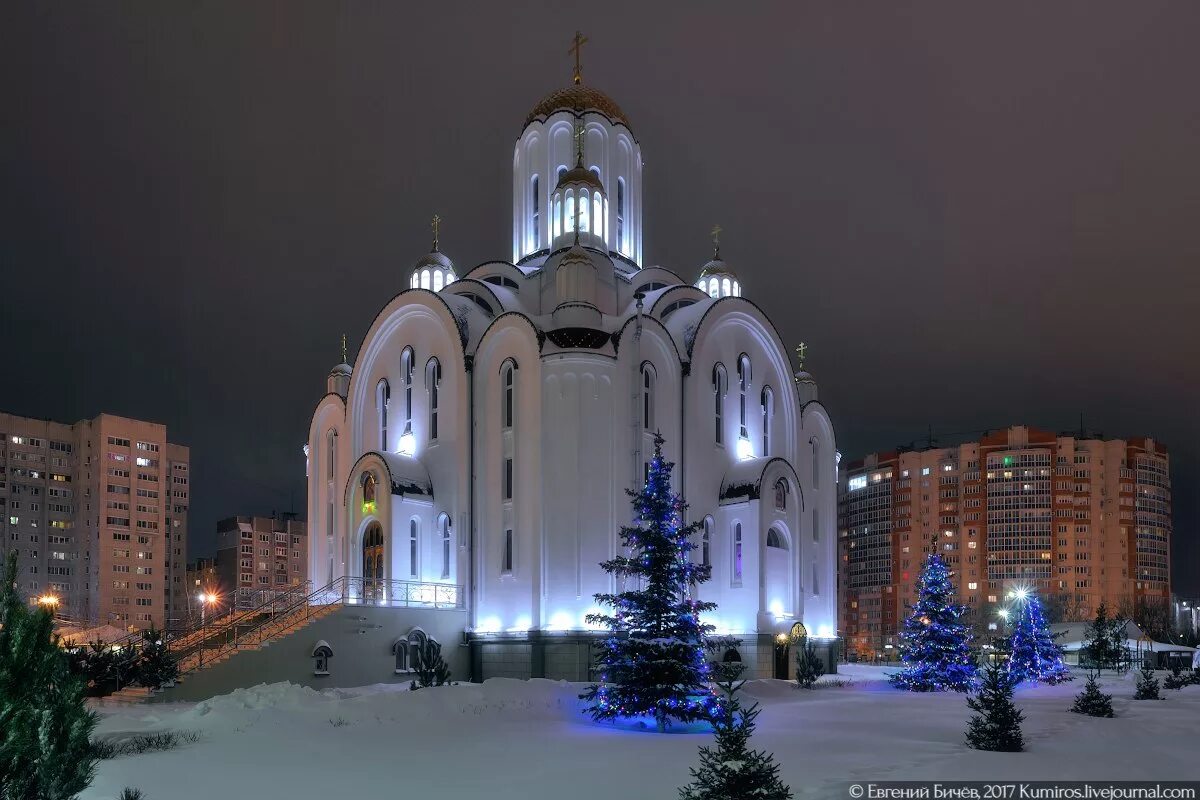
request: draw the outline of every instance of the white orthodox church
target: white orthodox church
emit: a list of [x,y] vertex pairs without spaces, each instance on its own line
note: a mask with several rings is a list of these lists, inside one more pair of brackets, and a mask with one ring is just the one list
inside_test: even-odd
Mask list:
[[526,116],[513,149],[512,257],[467,268],[440,252],[436,228],[433,249],[397,280],[398,294],[383,304],[354,357],[335,366],[312,417],[308,440],[309,573],[315,587],[332,581],[348,594],[348,602],[395,607],[458,607],[462,639],[441,645],[467,647],[472,680],[501,675],[586,679],[598,633],[584,623],[596,593],[614,591],[613,579],[599,568],[619,547],[618,528],[631,520],[627,490],[642,484],[655,430],[663,433],[667,458],[675,462],[674,486],[689,502],[690,521],[703,521],[702,541],[693,556],[712,564],[712,580],[699,588],[699,597],[720,604],[708,621],[741,639],[738,657],[758,676],[791,675],[790,645],[807,633],[833,660],[836,649],[836,454],[834,431],[811,375],[791,369],[788,346],[716,249],[708,264],[670,268],[645,264],[643,256],[643,161],[631,122],[612,98],[582,83],[577,69],[574,83],[543,98]]

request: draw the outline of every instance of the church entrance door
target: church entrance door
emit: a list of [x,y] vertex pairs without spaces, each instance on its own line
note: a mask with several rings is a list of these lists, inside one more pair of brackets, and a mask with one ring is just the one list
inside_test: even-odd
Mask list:
[[775,651],[775,660],[774,677],[778,679],[789,680],[793,678],[792,658],[795,647],[802,647],[808,632],[802,623],[797,622],[793,625],[788,634],[781,634],[776,638]]
[[384,550],[383,533],[381,525],[375,521],[368,526],[363,538],[363,555],[362,570],[364,603],[378,603],[384,596],[383,580],[384,576]]

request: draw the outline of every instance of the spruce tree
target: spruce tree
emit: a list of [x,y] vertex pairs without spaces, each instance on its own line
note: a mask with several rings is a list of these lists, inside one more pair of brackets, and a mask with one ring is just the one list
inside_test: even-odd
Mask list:
[[1105,667],[1116,667],[1124,651],[1124,636],[1125,620],[1118,618],[1109,618],[1106,605],[1101,601],[1094,620],[1088,625],[1084,646],[1095,669],[1100,672]]
[[1036,592],[1031,591],[1018,599],[1017,615],[1009,641],[1010,657],[1008,661],[1008,669],[1015,682],[1029,681],[1055,684],[1073,679],[1062,659],[1061,650],[1055,643],[1044,615],[1040,599]]
[[690,770],[693,780],[679,791],[679,800],[730,800],[734,798],[752,798],[764,800],[789,800],[792,796],[789,787],[779,779],[779,767],[772,754],[751,750],[748,741],[755,728],[755,720],[760,712],[757,704],[743,710],[735,694],[743,684],[730,681],[719,684],[725,694],[723,707],[713,721],[716,739],[716,747],[705,746],[700,748],[700,766]]
[[602,568],[625,584],[624,592],[594,595],[599,605],[611,608],[611,613],[588,614],[587,622],[607,628],[612,633],[602,642],[597,660],[601,680],[580,696],[591,702],[588,711],[595,720],[652,715],[661,731],[675,720],[686,722],[710,718],[719,703],[707,685],[711,671],[706,659],[707,638],[714,628],[700,621],[700,613],[715,608],[715,604],[694,600],[695,587],[710,578],[711,567],[693,562],[691,552],[697,545],[691,540],[701,523],[682,525],[685,501],[671,490],[671,471],[674,465],[662,456],[663,437],[656,435],[646,483],[640,492],[630,491],[636,525],[621,527],[620,536],[627,553],[602,563]]
[[170,651],[161,632],[152,627],[143,632],[143,642],[136,668],[137,681],[141,686],[157,689],[166,684],[172,684],[178,676],[178,669],[175,657]]
[[0,590],[0,710],[0,797],[4,800],[68,800],[75,797],[90,784],[96,766],[89,737],[97,722],[94,714],[85,708],[83,680],[71,674],[68,660],[52,632],[52,617],[47,611],[30,609],[16,590],[16,557],[10,554]]
[[1114,716],[1111,700],[1111,695],[1101,693],[1096,680],[1097,673],[1093,673],[1088,676],[1084,691],[1077,695],[1070,711],[1096,717],[1105,717],[1110,718]]
[[1140,675],[1136,685],[1136,690],[1134,696],[1134,700],[1161,699],[1159,682],[1150,669],[1145,667],[1140,671]]
[[1167,689],[1176,690],[1180,690],[1189,684],[1190,680],[1182,675],[1181,667],[1175,663],[1170,670],[1170,674],[1164,679],[1163,686]]
[[953,603],[954,591],[948,566],[938,553],[928,555],[918,581],[918,599],[904,625],[901,634],[901,641],[903,669],[890,677],[892,685],[912,691],[968,691],[976,670],[969,648],[970,630],[962,620],[966,607]]
[[1005,752],[1017,752],[1023,750],[1023,739],[1020,725],[1024,718],[1023,712],[1016,708],[1013,702],[1013,691],[1016,681],[1011,672],[993,661],[985,668],[979,687],[974,695],[969,695],[967,699],[968,706],[976,713],[969,722],[966,737],[969,746],[976,749]]
[[798,686],[807,689],[812,689],[818,679],[824,672],[824,663],[817,653],[814,644],[805,636],[799,643],[796,649],[796,679]]

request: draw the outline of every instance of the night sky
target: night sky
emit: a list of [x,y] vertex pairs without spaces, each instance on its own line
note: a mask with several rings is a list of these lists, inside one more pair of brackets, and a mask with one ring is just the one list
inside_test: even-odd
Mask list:
[[219,517],[304,507],[302,443],[344,331],[355,349],[379,309],[408,283],[410,265],[429,248],[429,217],[442,215],[442,248],[463,271],[484,260],[510,258],[511,151],[527,111],[546,93],[570,82],[569,39],[585,31],[584,81],[610,94],[628,113],[645,158],[645,259],[692,279],[709,256],[709,228],[722,224],[722,253],[790,344],[803,339],[847,458],[921,439],[930,425],[945,444],[1016,422],[1062,431],[1085,424],[1110,436],[1152,435],[1167,443],[1173,457],[1176,591],[1200,593],[1197,481],[1200,476],[1200,94],[1200,4],[1143,2],[779,4],[519,3],[436,4],[301,2],[54,3],[25,0],[0,7],[0,329],[4,349],[0,409],[71,422],[103,411],[164,422],[172,439],[193,448],[191,557],[208,554]]

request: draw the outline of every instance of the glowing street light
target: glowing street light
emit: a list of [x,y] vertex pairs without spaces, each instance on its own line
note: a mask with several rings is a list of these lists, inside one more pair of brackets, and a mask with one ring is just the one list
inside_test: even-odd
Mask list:
[[37,597],[37,603],[48,610],[52,611],[60,604],[60,599],[56,596],[48,594]]
[[201,604],[202,620],[202,627],[205,623],[205,619],[207,608],[211,605],[215,605],[220,599],[218,594],[211,592],[203,592],[197,596]]
[[1010,613],[1008,609],[1003,608],[998,611],[998,616],[1003,619],[1007,621],[1009,618]]

